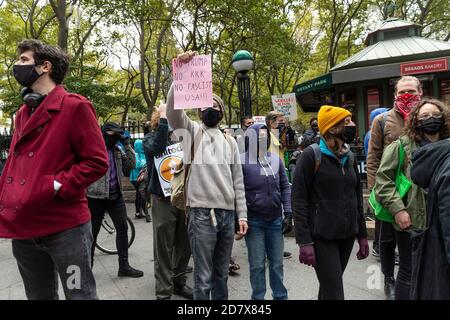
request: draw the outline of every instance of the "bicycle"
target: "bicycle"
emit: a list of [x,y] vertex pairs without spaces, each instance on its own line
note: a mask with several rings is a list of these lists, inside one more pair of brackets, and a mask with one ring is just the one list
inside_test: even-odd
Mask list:
[[[116,230],[112,221],[110,217],[106,214],[102,222],[95,246],[97,248],[101,251],[107,254],[117,254],[118,252],[116,246]],[[128,247],[131,247],[135,239],[135,227],[133,222],[131,218],[127,217],[128,229]]]

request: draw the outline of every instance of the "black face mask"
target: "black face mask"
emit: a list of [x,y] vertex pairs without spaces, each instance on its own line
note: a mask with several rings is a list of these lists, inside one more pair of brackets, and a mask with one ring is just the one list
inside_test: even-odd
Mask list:
[[222,120],[222,115],[219,111],[212,108],[207,108],[206,110],[202,111],[202,120],[205,125],[209,127],[216,127],[218,123]]
[[282,123],[278,124],[278,128],[277,126],[278,130],[282,131],[285,127],[285,124]]
[[121,138],[117,135],[112,135],[104,134],[104,138],[107,149],[113,149],[116,144],[119,140]]
[[356,126],[344,126],[343,130],[337,134],[333,134],[338,138],[340,139],[345,143],[351,143],[355,140],[356,136]]
[[436,118],[432,117],[430,118],[425,120],[421,120],[418,127],[419,127],[424,133],[432,135],[439,133],[442,127],[442,118]]
[[14,65],[13,68],[13,74],[17,82],[24,87],[26,87],[30,88],[34,83],[43,73],[42,74],[38,74],[35,68],[37,66],[34,64],[30,65]]

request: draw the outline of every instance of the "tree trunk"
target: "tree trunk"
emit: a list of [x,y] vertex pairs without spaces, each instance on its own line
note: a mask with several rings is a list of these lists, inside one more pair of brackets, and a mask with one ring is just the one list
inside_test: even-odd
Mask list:
[[50,3],[56,15],[58,22],[58,46],[62,49],[67,52],[68,44],[68,38],[69,30],[68,21],[66,13],[67,1],[65,0],[57,0],[57,4],[54,0],[49,0]]

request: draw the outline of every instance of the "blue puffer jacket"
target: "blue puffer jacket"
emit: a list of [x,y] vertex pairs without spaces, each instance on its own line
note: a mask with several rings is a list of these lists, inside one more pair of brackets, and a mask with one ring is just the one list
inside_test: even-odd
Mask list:
[[[268,128],[263,124],[255,124],[246,129],[246,152],[241,156],[248,213],[248,217],[260,218],[269,221],[279,217],[284,213],[285,215],[292,214],[291,205],[291,192],[290,187],[283,162],[277,155],[267,152],[263,160],[257,154],[258,143],[254,143],[259,135],[259,130]],[[266,162],[269,164],[261,165]]]
[[130,181],[134,182],[135,180],[136,182],[139,175],[140,170],[146,165],[146,161],[142,140],[136,140],[134,144],[134,148],[136,156],[136,164],[135,168],[131,171],[130,177]]

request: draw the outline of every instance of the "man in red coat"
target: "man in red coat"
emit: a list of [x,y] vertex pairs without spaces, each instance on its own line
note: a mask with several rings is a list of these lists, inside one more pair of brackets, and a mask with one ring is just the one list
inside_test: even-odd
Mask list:
[[12,238],[13,253],[17,261],[28,299],[58,299],[58,272],[67,299],[97,299],[96,286],[91,267],[91,246],[93,241],[90,222],[90,214],[85,196],[85,188],[104,175],[108,169],[106,149],[92,104],[84,97],[66,92],[61,84],[68,70],[68,56],[61,49],[44,44],[36,40],[25,40],[18,45],[19,59],[13,67],[14,78],[24,87],[22,93],[25,103],[16,114],[15,129],[9,155],[0,179],[0,238]]

